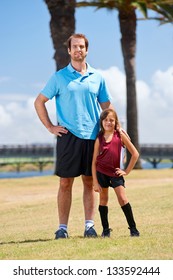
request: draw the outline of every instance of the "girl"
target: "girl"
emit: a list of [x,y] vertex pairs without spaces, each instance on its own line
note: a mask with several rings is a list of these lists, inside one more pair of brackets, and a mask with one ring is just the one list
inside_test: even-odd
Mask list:
[[[118,201],[124,213],[128,223],[130,231],[130,236],[139,236],[139,231],[137,230],[131,206],[126,196],[125,191],[125,182],[123,176],[128,175],[133,168],[139,156],[138,152],[126,134],[119,131],[119,123],[117,115],[115,111],[111,109],[105,109],[101,114],[100,118],[100,122],[101,130],[95,142],[92,165],[93,185],[95,192],[99,192],[100,197],[99,208],[100,215],[101,221],[103,228],[102,237],[110,237],[110,231],[108,219],[108,188],[109,186],[113,188],[117,196]],[[124,170],[120,168],[120,164],[121,160],[122,150],[124,146],[127,148],[131,155],[130,161],[126,169]]]

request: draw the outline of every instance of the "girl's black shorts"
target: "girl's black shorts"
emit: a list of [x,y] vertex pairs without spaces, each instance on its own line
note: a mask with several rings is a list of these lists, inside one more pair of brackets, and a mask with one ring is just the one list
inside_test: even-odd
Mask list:
[[82,175],[91,176],[92,174],[91,169],[93,152],[94,148],[94,144],[95,140],[81,139],[77,137],[70,132],[69,133],[69,130],[67,134],[62,134],[62,137],[57,137],[56,156],[56,162],[55,173],[56,175],[64,178],[75,177]]
[[102,188],[108,188],[109,186],[113,188],[115,188],[119,186],[124,186],[125,188],[125,181],[123,176],[117,177],[111,177],[102,173],[101,174],[98,170],[97,172],[97,178],[99,183]]

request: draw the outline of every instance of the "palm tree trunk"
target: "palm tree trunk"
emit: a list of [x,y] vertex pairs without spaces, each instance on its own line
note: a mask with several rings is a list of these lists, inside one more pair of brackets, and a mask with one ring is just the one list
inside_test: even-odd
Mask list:
[[[50,23],[50,27],[51,35],[55,52],[54,57],[56,64],[56,70],[58,70],[64,67],[70,62],[70,58],[68,53],[67,50],[66,42],[69,37],[75,32],[75,9],[76,1],[74,0],[44,0],[47,5],[49,11],[51,16]],[[56,169],[56,161],[55,159],[55,162],[54,173]],[[56,147],[55,149],[55,156],[56,154]]]
[[76,1],[74,0],[65,0],[67,1],[59,0],[45,0],[45,4],[46,3],[51,16],[50,23],[50,27],[51,35],[55,52],[54,57],[56,64],[56,70],[58,70],[62,68],[68,64],[70,60],[69,61],[69,56],[67,51],[66,42],[69,37],[74,33],[75,29],[75,9]]
[[[134,144],[138,151],[140,152],[138,137],[138,116],[137,111],[136,88],[136,79],[135,66],[136,44],[136,21],[137,23],[135,11],[136,10],[132,9],[130,10],[119,10],[119,19],[121,35],[122,35],[121,42],[122,51],[124,60],[124,64],[126,76],[126,82],[127,106],[126,110],[127,124],[127,132],[129,135],[133,144]],[[142,168],[141,167],[140,157],[135,166],[136,169]],[[127,165],[130,159],[130,155],[127,151]]]

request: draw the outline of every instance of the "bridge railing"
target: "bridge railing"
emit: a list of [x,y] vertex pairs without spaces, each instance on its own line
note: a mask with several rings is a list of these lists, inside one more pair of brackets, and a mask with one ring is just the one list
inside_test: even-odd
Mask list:
[[47,145],[1,145],[0,148],[0,158],[19,157],[53,157],[54,150],[53,145],[49,144],[45,144]]
[[16,171],[18,172],[20,171],[22,166],[27,164],[31,164],[36,165],[39,169],[41,172],[45,166],[50,163],[53,164],[55,163],[54,149],[53,145],[49,144],[42,145],[32,144],[30,145],[0,145],[0,166],[12,165],[16,167]]
[[140,154],[141,158],[146,159],[149,157],[152,157],[162,159],[169,159],[173,160],[173,145],[171,144],[141,144],[140,147]]
[[[11,162],[15,163],[17,162],[19,167],[20,162],[21,163],[28,163],[28,161],[32,163],[39,163],[40,165],[40,170],[45,163],[47,162],[54,162],[55,158],[55,147],[51,144],[30,144],[28,145],[0,145],[0,166],[7,164]],[[141,144],[140,147],[140,158],[148,161],[153,164],[153,167],[156,168],[158,163],[162,160],[165,159],[171,160],[173,163],[173,144]]]
[[[53,144],[32,144],[28,145],[0,145],[0,158],[19,157],[53,157],[54,155],[54,148]],[[168,158],[173,159],[173,145],[171,144],[141,144],[140,147],[140,154],[141,158],[151,157]]]

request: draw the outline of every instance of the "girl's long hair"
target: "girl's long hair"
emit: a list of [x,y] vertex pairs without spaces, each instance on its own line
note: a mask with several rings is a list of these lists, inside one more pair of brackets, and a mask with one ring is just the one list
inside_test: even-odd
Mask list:
[[118,129],[120,125],[119,124],[118,116],[116,112],[112,109],[106,109],[104,110],[103,110],[100,116],[100,133],[103,134],[104,134],[104,129],[102,123],[103,120],[107,118],[105,117],[107,117],[109,113],[113,113],[113,115],[115,119],[115,128],[113,129],[117,130]]

